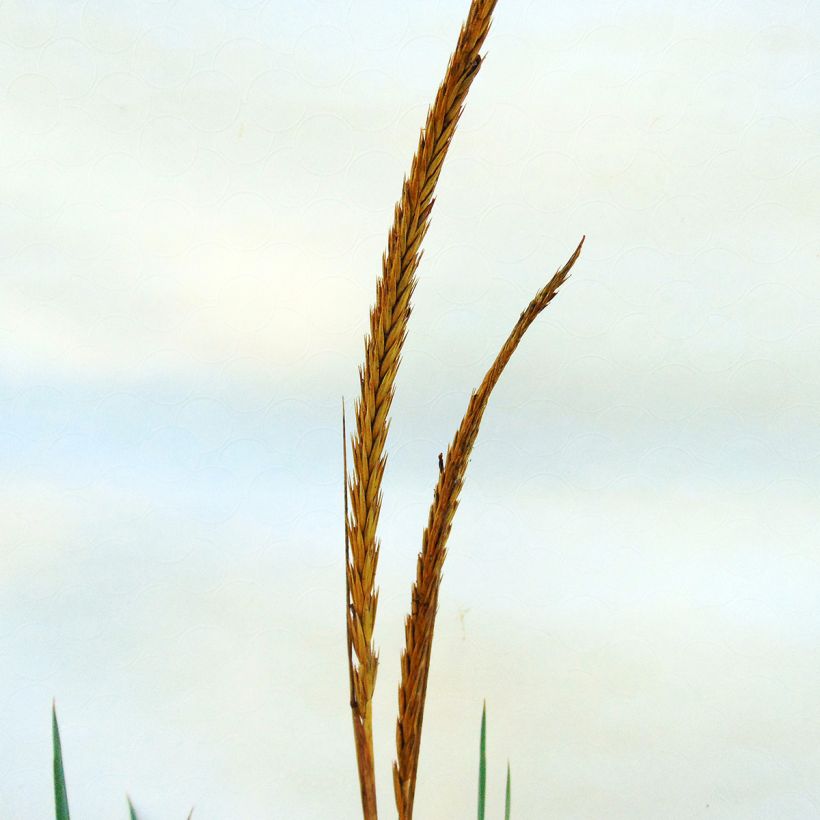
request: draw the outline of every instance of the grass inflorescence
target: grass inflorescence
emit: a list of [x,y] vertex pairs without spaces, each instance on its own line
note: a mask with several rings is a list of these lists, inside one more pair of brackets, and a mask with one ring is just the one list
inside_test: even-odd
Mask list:
[[[364,362],[359,371],[361,391],[356,403],[356,430],[352,440],[352,475],[348,475],[345,434],[345,515],[346,617],[350,697],[363,815],[366,820],[377,818],[372,717],[372,702],[379,659],[372,640],[378,601],[376,574],[380,545],[377,534],[381,506],[390,410],[422,252],[421,243],[429,227],[435,188],[469,90],[483,61],[481,50],[489,32],[497,0],[473,0],[442,83],[430,109],[395,212],[370,317],[370,330],[366,337]],[[568,276],[582,249],[583,238],[575,251],[525,308],[481,383],[471,395],[467,410],[445,455],[439,459],[440,470],[417,563],[402,655],[393,779],[395,800],[400,820],[412,819],[436,613],[447,543],[469,460],[491,393],[529,326],[551,301]]]

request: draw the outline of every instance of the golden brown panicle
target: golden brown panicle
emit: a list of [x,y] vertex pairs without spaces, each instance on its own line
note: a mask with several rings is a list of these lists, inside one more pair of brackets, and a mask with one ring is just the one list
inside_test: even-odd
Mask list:
[[385,446],[395,378],[406,333],[423,239],[428,229],[435,188],[467,94],[482,62],[480,51],[488,33],[496,0],[472,0],[469,13],[420,137],[417,150],[397,204],[378,283],[360,375],[361,392],[355,408],[356,428],[352,444],[352,475],[349,480],[350,512],[346,519],[350,558],[347,564],[347,587],[349,591],[347,618],[348,639],[353,651],[350,659],[351,705],[364,819],[377,817],[372,730],[372,705],[378,661],[372,640],[378,597],[375,582],[379,545],[376,534],[381,504],[381,489],[385,463]]
[[528,328],[554,297],[580,254],[584,239],[567,262],[536,295],[520,316],[478,389],[471,396],[466,413],[448,449],[443,465],[439,456],[439,475],[417,565],[417,575],[412,590],[411,610],[405,624],[405,649],[402,655],[397,728],[397,759],[393,767],[395,796],[400,820],[411,820],[412,815],[425,701],[437,605],[447,541],[458,504],[470,455],[490,396],[502,373]]

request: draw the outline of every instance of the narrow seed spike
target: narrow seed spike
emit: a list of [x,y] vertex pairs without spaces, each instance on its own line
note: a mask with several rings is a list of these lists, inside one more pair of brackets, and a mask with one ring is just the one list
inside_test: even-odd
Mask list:
[[571,257],[538,292],[522,313],[478,389],[472,392],[466,413],[448,449],[443,468],[439,474],[417,564],[416,579],[411,594],[411,612],[405,623],[405,648],[402,656],[398,722],[402,728],[395,763],[404,806],[410,805],[410,813],[399,815],[410,819],[417,774],[426,692],[439,592],[447,543],[469,460],[489,398],[503,371],[530,325],[551,301],[567,278],[581,251],[584,241],[583,237]]
[[[376,301],[370,313],[370,328],[365,344],[364,364],[360,370],[360,398],[356,405],[356,430],[352,444],[353,476],[350,485],[350,517],[345,520],[352,548],[352,576],[357,576],[363,595],[353,595],[353,607],[348,616],[354,636],[363,631],[365,642],[353,641],[354,657],[348,662],[368,684],[366,690],[373,691],[378,659],[370,639],[378,602],[373,592],[377,562],[376,534],[381,506],[381,485],[384,448],[394,383],[410,313],[409,298],[413,291],[420,257],[420,246],[428,230],[434,191],[466,97],[481,63],[480,50],[486,38],[497,0],[471,0],[468,16],[460,32],[443,81],[430,108],[394,216],[376,290]],[[370,700],[356,704],[353,720],[364,819],[371,820],[377,817],[371,710]],[[411,820],[412,800],[407,808],[397,788],[396,797],[400,819]],[[358,587],[355,577],[351,586]]]

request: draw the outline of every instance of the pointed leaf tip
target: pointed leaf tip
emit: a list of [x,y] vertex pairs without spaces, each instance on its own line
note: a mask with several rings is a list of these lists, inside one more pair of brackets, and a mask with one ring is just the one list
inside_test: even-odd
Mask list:
[[510,820],[511,810],[511,779],[510,764],[508,760],[507,767],[507,771],[505,793],[505,820]]
[[56,711],[56,702],[52,703],[52,732],[53,754],[53,771],[55,804],[56,820],[70,820],[67,793],[63,763],[61,743]]
[[486,702],[485,700],[482,712],[480,739],[479,781],[478,788],[478,820],[485,820],[486,790]]

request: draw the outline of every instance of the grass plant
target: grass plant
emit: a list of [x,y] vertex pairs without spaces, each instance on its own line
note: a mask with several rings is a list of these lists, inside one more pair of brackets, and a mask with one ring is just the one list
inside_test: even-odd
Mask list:
[[[379,661],[373,638],[378,602],[376,577],[380,546],[378,534],[391,407],[422,254],[422,244],[430,224],[436,186],[472,84],[484,61],[481,51],[489,32],[497,0],[473,0],[427,118],[395,208],[365,339],[364,360],[359,369],[359,393],[355,403],[355,428],[350,443],[352,470],[348,469],[348,441],[344,404],[342,410],[347,671],[360,797],[364,820],[377,820],[376,777],[373,743],[373,700]],[[402,654],[396,730],[396,757],[392,768],[395,802],[400,820],[412,820],[423,724],[437,608],[448,541],[470,458],[491,394],[527,330],[557,294],[581,253],[583,237],[574,252],[525,307],[478,387],[472,392],[464,415],[445,454],[439,454],[439,472],[417,562]],[[55,809],[57,820],[70,820],[61,742],[55,707],[52,716]],[[478,800],[478,819],[484,820],[486,797],[486,707],[481,721]],[[505,792],[505,819],[510,820],[511,782],[508,764]],[[127,796],[129,820],[137,820],[137,810]]]
[[[361,799],[364,820],[376,820],[377,812],[373,750],[372,703],[379,661],[372,639],[378,601],[376,574],[380,545],[377,534],[382,498],[382,483],[386,461],[386,446],[395,381],[406,336],[422,241],[428,230],[436,185],[469,89],[483,61],[481,50],[490,28],[497,0],[473,0],[442,83],[430,109],[395,212],[370,317],[364,360],[359,370],[360,394],[356,403],[356,430],[351,445],[353,472],[348,474],[346,433],[343,420],[345,491],[346,620],[350,698]],[[447,543],[471,454],[489,398],[502,373],[528,328],[554,297],[580,254],[583,238],[573,254],[525,308],[477,390],[472,393],[467,410],[444,457],[439,455],[439,475],[422,541],[405,629],[405,646],[402,653],[393,779],[395,800],[400,820],[412,818],[436,612]]]
[[[377,530],[382,498],[382,480],[386,460],[385,449],[395,380],[406,335],[423,240],[429,227],[436,186],[468,92],[482,64],[481,49],[488,33],[497,0],[473,0],[445,74],[430,110],[397,205],[382,262],[360,375],[360,394],[355,406],[356,428],[352,444],[353,471],[349,485],[350,513],[346,518],[347,542],[347,627],[349,658],[350,701],[363,812],[366,820],[377,817],[372,725],[372,702],[379,660],[372,641],[379,595],[375,583],[379,549]],[[397,800],[404,802],[402,781],[397,784]]]

